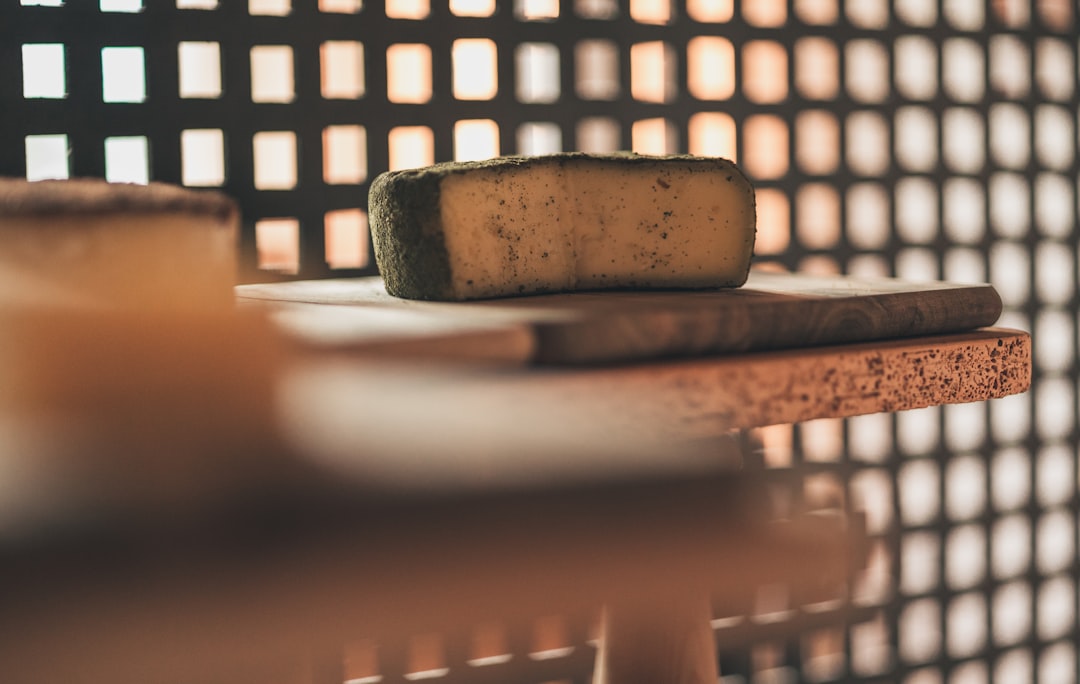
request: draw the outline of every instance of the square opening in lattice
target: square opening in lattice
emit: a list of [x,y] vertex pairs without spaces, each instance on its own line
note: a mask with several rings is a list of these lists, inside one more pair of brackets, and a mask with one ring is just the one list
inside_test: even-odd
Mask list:
[[845,82],[849,95],[859,103],[876,103],[884,101],[890,90],[890,78],[888,68],[888,55],[885,48],[880,42],[869,39],[856,39],[848,42],[844,48],[845,72]]
[[895,5],[896,17],[909,26],[926,27],[933,26],[937,20],[937,0],[896,0]]
[[772,28],[783,26],[787,19],[787,13],[786,0],[742,0],[742,11],[743,17],[750,25],[759,27]]
[[391,129],[388,135],[388,170],[397,170],[422,167],[434,163],[434,135],[431,129],[425,126],[404,126]]
[[178,49],[179,93],[180,98],[219,98],[222,94],[221,48],[218,42],[179,42]]
[[294,218],[277,218],[255,221],[255,238],[258,257],[258,267],[262,269],[294,274],[299,271],[299,241],[300,229],[298,220]]
[[291,103],[295,98],[294,67],[293,47],[285,45],[261,45],[252,47],[250,51],[251,73],[251,97],[253,102],[268,103]]
[[669,44],[661,41],[632,44],[630,51],[630,59],[631,93],[634,98],[645,102],[662,103],[672,101],[677,93],[676,72],[676,61],[673,49]]
[[495,121],[488,119],[481,120],[461,120],[456,122],[454,126],[454,158],[459,161],[480,160],[487,159],[499,156],[499,128]]
[[845,3],[845,12],[849,21],[858,28],[879,30],[887,28],[890,18],[889,4],[884,0],[862,0],[858,2],[851,2]]
[[758,232],[755,244],[755,252],[763,255],[778,254],[784,251],[790,243],[791,229],[791,215],[790,202],[787,196],[780,190],[772,188],[758,188],[757,193]]
[[678,130],[670,120],[663,118],[651,118],[634,121],[631,127],[631,149],[639,154],[659,155],[672,154],[679,148]]
[[639,23],[663,25],[671,22],[673,17],[672,0],[630,0],[629,12],[632,19]]
[[485,17],[493,15],[496,8],[496,4],[495,0],[449,0],[449,8],[452,14],[456,16],[471,17]]
[[352,14],[359,13],[363,7],[363,0],[319,0],[318,5],[319,12],[331,13]]
[[536,21],[552,20],[559,17],[559,0],[514,0],[515,16],[521,20]]
[[837,23],[839,12],[837,0],[795,0],[794,5],[795,14],[806,24],[814,26],[827,26]]
[[484,38],[456,39],[452,45],[451,53],[452,65],[452,84],[454,97],[461,100],[490,100],[496,96],[498,88],[497,59],[497,49],[494,41]]
[[386,0],[385,7],[386,16],[389,18],[418,20],[426,18],[430,13],[429,0]]
[[297,161],[297,142],[296,133],[289,131],[264,131],[253,135],[254,185],[259,190],[288,190],[296,187],[298,178]]
[[815,100],[829,100],[835,98],[839,91],[839,56],[836,44],[831,40],[819,37],[808,37],[797,40],[794,44],[794,87],[805,98]]
[[181,9],[213,10],[218,8],[218,0],[176,0],[176,8]]
[[845,142],[847,149],[846,163],[855,174],[865,176],[882,176],[888,169],[891,155],[889,146],[890,128],[883,116],[876,111],[855,111],[847,117]]
[[219,129],[189,129],[181,132],[181,177],[184,185],[198,187],[210,187],[224,184],[226,177],[224,132]]
[[803,110],[797,116],[795,122],[795,161],[801,170],[810,175],[827,175],[833,173],[840,167],[840,127],[835,115],[827,110]]
[[964,107],[952,107],[946,109],[942,117],[942,138],[941,151],[946,166],[956,172],[974,174],[982,170],[986,162],[985,127],[982,115],[976,109]]
[[737,141],[737,131],[734,119],[728,114],[720,112],[700,112],[691,116],[688,125],[688,149],[691,154],[723,157],[734,161],[738,158]]
[[588,39],[577,43],[574,50],[575,86],[578,96],[588,100],[612,100],[618,97],[621,89],[619,71],[619,48],[613,41],[601,39]]
[[321,88],[322,97],[330,99],[357,99],[364,96],[366,88],[364,49],[362,42],[354,41],[335,40],[323,42],[320,48]]
[[325,128],[323,132],[323,152],[324,166],[323,171],[324,181],[329,184],[359,184],[367,178],[367,137],[365,128],[357,125],[338,125]]
[[619,124],[616,120],[605,117],[587,117],[578,122],[575,133],[576,139],[576,149],[585,152],[598,154],[613,152],[621,148],[621,130]]
[[143,11],[143,0],[100,0],[99,7],[102,12],[137,13]]
[[[1060,575],[1044,581],[1038,589],[1037,604],[1037,632],[1040,638],[1047,641],[1068,638],[1071,628],[1075,628],[1076,583],[1074,578],[1068,575]],[[1075,669],[1076,657],[1074,644],[1067,661]],[[1067,679],[1061,679],[1057,681],[1067,681]]]
[[734,0],[687,0],[687,13],[694,21],[716,23],[730,21],[734,15]]
[[334,269],[351,268],[360,268],[368,264],[368,223],[366,213],[359,209],[344,209],[325,213],[324,226],[325,258],[329,267]]
[[109,47],[101,49],[102,82],[102,96],[105,103],[139,103],[146,100],[147,88],[144,50],[140,47]]
[[787,78],[787,53],[785,47],[778,42],[757,40],[745,44],[742,51],[743,63],[743,92],[750,101],[761,104],[772,104],[782,102],[787,96],[788,91]]
[[938,233],[937,209],[938,205],[938,185],[924,177],[911,176],[898,179],[895,185],[895,203],[896,211],[895,226],[898,237],[906,243],[925,244],[932,242]]
[[52,135],[35,135],[25,136],[26,178],[31,181],[54,179],[66,179],[70,176],[69,163],[69,144],[67,135],[61,134]]
[[23,82],[23,97],[28,99],[35,98],[61,99],[67,96],[66,83],[65,46],[61,44],[24,44],[21,49]]
[[922,599],[905,604],[899,618],[899,654],[906,663],[923,663],[929,661],[939,654],[943,640],[941,630],[941,606],[935,599]]
[[608,20],[615,19],[619,14],[619,8],[617,0],[574,0],[574,13],[578,16],[585,19],[600,20]]
[[743,126],[743,147],[742,162],[748,172],[757,179],[778,179],[785,175],[789,169],[788,139],[789,133],[787,124],[780,117],[769,114],[759,114],[747,118]]
[[105,177],[110,182],[146,184],[150,180],[149,165],[149,146],[147,138],[143,136],[106,137],[104,144],[105,148]]
[[796,231],[800,243],[804,248],[826,250],[836,248],[839,243],[841,234],[840,225],[841,208],[840,195],[834,186],[824,183],[809,183],[800,187],[796,193],[795,203],[796,211]]
[[516,48],[515,55],[516,77],[516,98],[523,103],[552,103],[560,98],[560,54],[557,46],[550,43],[522,43]]
[[721,100],[731,98],[735,91],[735,57],[733,44],[727,38],[710,36],[698,36],[690,40],[687,45],[687,87],[691,95],[701,100]]
[[290,14],[292,9],[291,4],[291,0],[249,0],[248,7],[249,14],[254,15],[279,16],[286,16]]
[[518,127],[517,137],[518,153],[526,155],[539,155],[556,153],[562,151],[562,135],[561,130],[557,124],[548,122],[527,122]]
[[392,103],[412,103],[421,104],[430,101],[432,94],[432,55],[430,46],[423,44],[395,44],[388,47],[386,55],[387,73],[387,98]]

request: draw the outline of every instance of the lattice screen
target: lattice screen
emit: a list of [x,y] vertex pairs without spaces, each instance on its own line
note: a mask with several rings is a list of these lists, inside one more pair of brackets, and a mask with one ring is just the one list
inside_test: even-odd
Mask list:
[[815,271],[994,282],[1006,302],[1005,324],[1034,330],[1037,376],[1032,393],[1002,401],[765,430],[763,458],[785,500],[866,508],[875,540],[869,575],[854,588],[852,603],[870,610],[868,622],[811,631],[794,643],[762,643],[745,656],[724,659],[725,681],[1071,682],[1077,679],[1078,600],[1077,335],[1077,32],[1075,5],[1067,0],[515,0],[376,0],[99,0],[26,0],[0,5],[0,173],[38,178],[86,175],[138,182],[154,179],[223,189],[241,202],[246,218],[242,247],[246,279],[373,274],[365,216],[367,183],[380,171],[444,160],[577,149],[716,154],[736,158],[757,182],[760,214],[758,262]]

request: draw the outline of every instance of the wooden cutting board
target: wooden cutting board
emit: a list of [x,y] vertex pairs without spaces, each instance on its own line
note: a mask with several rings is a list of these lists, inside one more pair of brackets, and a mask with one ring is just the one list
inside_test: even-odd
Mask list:
[[323,349],[353,350],[423,356],[444,356],[539,364],[586,364],[778,349],[956,332],[992,325],[1001,314],[1001,299],[991,286],[937,282],[917,283],[891,279],[810,276],[754,271],[743,288],[700,291],[622,291],[575,293],[465,302],[433,302],[404,300],[386,294],[381,278],[337,279],[238,286],[237,293],[242,302],[269,301],[279,324],[298,341]]

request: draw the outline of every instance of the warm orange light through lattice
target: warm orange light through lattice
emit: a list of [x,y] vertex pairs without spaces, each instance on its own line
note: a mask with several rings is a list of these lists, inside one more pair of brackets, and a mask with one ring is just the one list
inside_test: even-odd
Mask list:
[[732,20],[734,13],[734,0],[687,0],[687,13],[693,19],[700,22],[726,22]]
[[703,112],[692,115],[688,125],[688,147],[691,154],[703,156],[715,156],[727,158],[736,161],[737,153],[737,133],[734,119],[729,115],[722,113]]
[[749,24],[760,27],[780,27],[786,22],[787,16],[786,0],[743,0],[742,7],[743,16]]
[[839,123],[831,112],[824,110],[806,110],[798,114],[795,124],[795,134],[796,145],[795,156],[799,167],[808,174],[821,175],[835,172],[840,162]]
[[757,211],[757,233],[754,250],[755,254],[768,255],[781,253],[788,247],[790,240],[790,210],[789,201],[785,193],[780,190],[769,188],[759,188],[756,193]]
[[453,92],[455,98],[463,100],[488,100],[494,98],[497,92],[497,51],[495,42],[489,39],[460,39],[454,41],[452,49],[453,81]]
[[834,257],[822,254],[805,256],[799,261],[796,271],[810,275],[823,276],[831,276],[840,275],[841,271],[838,262]]
[[805,98],[822,100],[835,98],[839,90],[839,58],[838,51],[834,42],[825,38],[809,37],[796,41],[794,49],[794,71],[795,87]]
[[670,47],[659,40],[645,43],[638,43],[631,46],[631,93],[635,99],[646,102],[660,103],[669,101],[674,94],[674,85],[670,68],[672,64],[670,57]]
[[630,0],[630,15],[633,20],[640,23],[653,24],[666,24],[670,22],[672,15],[671,0]]
[[735,91],[735,57],[733,44],[724,37],[700,36],[689,40],[687,47],[687,80],[689,92],[696,98],[710,100],[718,100],[731,98]]
[[454,131],[454,158],[459,161],[480,160],[493,158],[499,156],[499,128],[495,121],[487,119],[481,120],[463,120],[455,122]]
[[265,131],[253,135],[254,183],[256,188],[262,190],[289,190],[296,186],[298,177],[297,162],[297,142],[296,133],[289,131]]
[[251,15],[280,16],[288,16],[291,12],[291,0],[248,0],[248,10]]
[[495,0],[449,0],[449,8],[452,14],[459,16],[483,17],[490,16],[494,13],[496,5]]
[[328,212],[325,216],[325,257],[328,265],[333,269],[363,267],[368,262],[367,247],[367,235],[368,227],[366,214],[361,209],[348,209]]
[[744,150],[742,162],[748,173],[756,179],[777,179],[787,173],[789,164],[788,139],[789,133],[786,125],[781,118],[773,115],[755,115],[746,119],[743,130],[743,138]]
[[792,425],[775,425],[753,430],[754,434],[760,439],[762,447],[762,454],[766,467],[773,468],[780,468],[789,467],[792,463],[793,429]]
[[386,0],[385,9],[387,18],[410,19],[416,20],[425,18],[430,14],[429,0]]
[[614,100],[620,92],[619,63],[620,52],[618,46],[612,41],[596,39],[581,40],[574,47],[575,85],[577,94],[584,99],[597,100]]
[[798,190],[795,201],[797,233],[798,237],[803,246],[810,249],[828,249],[836,246],[840,236],[840,199],[836,189],[825,183],[812,183],[803,186]]
[[319,0],[318,6],[320,12],[331,13],[335,13],[354,14],[359,12],[363,6],[362,0]]
[[781,44],[770,41],[752,41],[743,46],[743,90],[748,99],[756,103],[777,103],[783,101],[788,94],[787,73],[787,52]]
[[519,18],[526,20],[544,20],[559,18],[559,0],[519,0],[517,14]]
[[674,142],[675,132],[670,122],[662,118],[653,118],[634,122],[631,129],[632,151],[642,154],[659,155],[672,153],[677,146]]
[[577,149],[583,152],[600,154],[613,152],[622,148],[620,126],[616,120],[604,117],[588,117],[579,121],[576,127],[576,134]]
[[320,49],[321,83],[322,97],[334,99],[356,99],[365,95],[365,81],[363,45],[355,41],[329,41],[322,43]]
[[839,15],[837,0],[795,0],[794,7],[795,12],[802,21],[810,25],[830,25],[836,23]]
[[252,47],[250,51],[251,73],[251,97],[254,102],[288,103],[295,99],[293,60],[293,49],[289,46],[266,45]]
[[392,128],[388,135],[389,161],[388,167],[390,171],[426,166],[434,163],[434,136],[430,128],[422,126],[408,126]]
[[432,96],[431,48],[425,44],[395,44],[387,48],[387,97],[393,103],[427,103]]
[[366,130],[360,125],[340,125],[325,128],[323,132],[323,153],[324,164],[323,173],[325,182],[329,184],[355,184],[363,182],[367,174],[367,161],[366,157],[367,143]]
[[255,222],[255,234],[259,268],[287,273],[296,273],[299,268],[299,222],[295,219],[266,219]]

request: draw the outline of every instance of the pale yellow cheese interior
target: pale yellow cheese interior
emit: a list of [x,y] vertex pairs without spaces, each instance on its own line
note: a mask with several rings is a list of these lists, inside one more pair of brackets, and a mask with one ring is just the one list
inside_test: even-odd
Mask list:
[[440,187],[440,210],[454,297],[462,299],[520,293],[611,287],[702,287],[742,284],[753,247],[754,205],[745,181],[728,174],[675,164],[584,164],[566,163],[517,168],[485,169],[445,177]]

